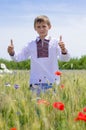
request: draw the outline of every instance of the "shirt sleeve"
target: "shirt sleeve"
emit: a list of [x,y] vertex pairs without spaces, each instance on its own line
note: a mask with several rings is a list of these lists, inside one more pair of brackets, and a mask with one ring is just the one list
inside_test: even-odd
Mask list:
[[11,56],[12,60],[16,61],[17,62],[23,61],[28,59],[30,56],[30,44],[32,43],[29,43],[25,45],[21,51],[17,54],[15,52],[14,56]]

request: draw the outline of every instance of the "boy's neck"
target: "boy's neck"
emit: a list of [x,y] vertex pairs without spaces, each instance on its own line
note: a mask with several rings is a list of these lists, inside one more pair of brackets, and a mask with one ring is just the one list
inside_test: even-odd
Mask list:
[[44,40],[46,36],[49,36],[47,35],[43,36],[44,37],[40,36],[39,36],[41,40]]

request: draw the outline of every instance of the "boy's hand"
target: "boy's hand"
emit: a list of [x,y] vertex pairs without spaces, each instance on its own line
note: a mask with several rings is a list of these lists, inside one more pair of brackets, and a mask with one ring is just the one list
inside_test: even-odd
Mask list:
[[9,45],[7,50],[9,54],[9,55],[13,56],[15,54],[14,49],[13,40],[11,38],[10,45]]
[[61,49],[62,54],[67,54],[67,50],[66,50],[64,42],[62,40],[62,36],[60,36],[59,41],[59,43],[58,43]]

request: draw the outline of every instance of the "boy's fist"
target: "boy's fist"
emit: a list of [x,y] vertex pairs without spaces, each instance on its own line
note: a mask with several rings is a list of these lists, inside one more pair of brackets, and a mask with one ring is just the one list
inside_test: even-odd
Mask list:
[[61,49],[62,53],[63,54],[67,54],[67,50],[66,50],[64,42],[62,40],[62,36],[60,36],[59,41],[59,43],[58,43]]
[[15,52],[14,53],[14,49],[13,40],[11,38],[10,44],[11,45],[9,45],[7,50],[10,55],[13,56]]

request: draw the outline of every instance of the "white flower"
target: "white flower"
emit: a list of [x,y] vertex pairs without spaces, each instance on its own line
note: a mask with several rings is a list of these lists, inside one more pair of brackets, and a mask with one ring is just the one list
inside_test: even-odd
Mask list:
[[0,66],[2,69],[6,69],[7,68],[5,64],[3,63],[2,62]]

